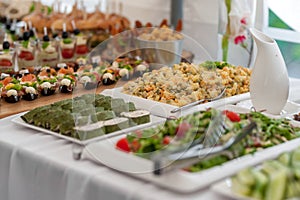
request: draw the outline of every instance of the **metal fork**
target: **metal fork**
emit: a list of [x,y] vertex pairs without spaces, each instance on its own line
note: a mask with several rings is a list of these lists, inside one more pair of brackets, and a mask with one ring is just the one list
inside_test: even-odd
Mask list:
[[211,98],[202,99],[188,104],[174,109],[169,112],[174,113],[175,113],[180,111],[191,107],[202,103],[206,101],[214,101],[219,99],[222,98],[225,93],[226,89],[226,88],[227,87],[223,88],[221,92],[218,96]]
[[242,129],[241,133],[238,134],[232,137],[224,144],[219,146],[215,146],[205,147],[205,145],[197,145],[190,149],[185,152],[178,152],[166,155],[163,154],[161,155],[158,154],[153,156],[152,160],[154,163],[154,169],[153,173],[156,175],[161,175],[168,172],[172,171],[176,169],[180,169],[185,167],[190,166],[204,159],[218,155],[223,154],[227,154],[230,147],[239,142],[244,138],[250,133],[251,133],[253,129],[257,127],[257,123],[252,121],[251,123]]

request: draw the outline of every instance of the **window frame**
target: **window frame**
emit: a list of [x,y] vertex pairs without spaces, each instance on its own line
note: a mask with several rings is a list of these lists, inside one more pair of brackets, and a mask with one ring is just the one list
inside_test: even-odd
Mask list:
[[256,3],[256,8],[255,27],[276,40],[279,40],[294,43],[300,43],[300,32],[297,31],[284,29],[280,28],[270,27],[269,24],[269,11],[268,0],[257,0]]

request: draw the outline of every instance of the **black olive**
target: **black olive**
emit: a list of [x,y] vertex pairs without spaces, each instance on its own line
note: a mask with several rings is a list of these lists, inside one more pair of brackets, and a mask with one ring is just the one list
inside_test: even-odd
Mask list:
[[29,40],[30,37],[30,33],[27,31],[26,30],[23,34],[23,40]]
[[11,26],[10,23],[7,23],[5,26],[6,30],[10,30]]
[[134,76],[136,77],[140,77],[144,75],[143,74],[146,72],[144,71],[138,71],[138,70],[134,72]]
[[50,39],[48,35],[44,35],[43,37],[43,41],[48,42],[50,41]]
[[121,77],[121,79],[125,81],[130,80],[130,78],[131,78],[129,74],[125,74],[127,75]]
[[68,66],[64,66],[64,69],[68,69]]
[[87,82],[84,84],[84,88],[88,90],[97,88],[99,84],[99,82]]
[[76,72],[78,69],[79,68],[79,64],[75,62],[73,68],[74,71]]
[[30,37],[34,37],[35,35],[33,29],[30,29],[29,34]]
[[68,34],[65,30],[63,33],[62,31],[62,38],[64,39],[68,38]]
[[46,72],[49,73],[52,71],[49,69],[47,69]]
[[20,99],[20,97],[15,95],[11,95],[13,96],[5,97],[4,96],[5,101],[9,103],[15,103],[19,101]]
[[11,29],[10,32],[13,36],[14,35],[16,31],[14,30],[16,29]]
[[115,83],[115,80],[112,80],[108,78],[106,78],[102,80],[103,85],[111,85]]
[[52,38],[56,39],[54,38],[58,37],[58,33],[53,33],[52,36]]
[[55,89],[45,88],[41,90],[41,94],[44,96],[49,96],[54,94],[55,93]]
[[67,85],[62,85],[62,87],[61,85],[59,89],[61,93],[69,93],[73,91],[73,87],[65,86]]
[[76,35],[80,34],[80,30],[76,28],[77,29],[74,29],[73,33]]
[[23,99],[28,101],[32,101],[36,99],[37,99],[38,95],[36,94],[31,93],[27,93],[22,96]]
[[15,74],[14,73],[13,78],[19,79],[22,78],[23,75],[21,74]]
[[3,45],[3,49],[7,49],[6,50],[10,48],[10,43],[8,41],[4,41],[2,47]]

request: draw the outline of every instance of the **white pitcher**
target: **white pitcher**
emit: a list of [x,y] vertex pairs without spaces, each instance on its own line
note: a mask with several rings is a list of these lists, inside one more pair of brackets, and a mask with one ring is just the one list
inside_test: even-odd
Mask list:
[[275,40],[269,37],[256,29],[249,29],[253,37],[257,47],[257,55],[254,64],[250,80],[250,93],[252,104],[257,111],[263,110],[267,113],[273,114],[277,115],[281,113],[287,101],[289,93],[289,80],[286,65],[283,58],[279,48]]

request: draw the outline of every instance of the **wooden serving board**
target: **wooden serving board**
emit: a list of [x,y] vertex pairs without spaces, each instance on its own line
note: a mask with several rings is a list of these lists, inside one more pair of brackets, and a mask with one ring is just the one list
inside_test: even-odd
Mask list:
[[[1,99],[0,104],[0,119],[6,117],[36,108],[45,105],[49,104],[62,100],[76,97],[77,96],[84,94],[93,93],[100,93],[104,90],[107,89],[111,89],[117,86],[115,84],[107,86],[101,85],[96,89],[88,90],[87,90],[82,87],[82,85],[77,85],[77,86],[73,92],[74,93],[61,93],[58,91],[54,94],[50,96],[46,96],[38,95],[40,96],[36,99],[32,101],[28,101],[21,99],[19,102],[15,103],[8,103],[3,99]],[[126,82],[120,81],[117,84],[119,88],[120,86]]]

